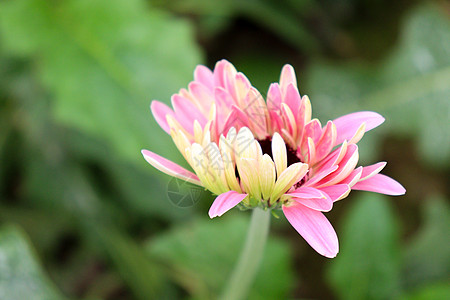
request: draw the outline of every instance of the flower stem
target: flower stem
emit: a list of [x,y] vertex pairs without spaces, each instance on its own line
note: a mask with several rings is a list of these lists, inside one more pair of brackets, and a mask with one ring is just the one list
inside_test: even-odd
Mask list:
[[268,234],[271,214],[269,210],[264,210],[260,208],[255,208],[252,213],[251,222],[247,234],[245,244],[238,261],[228,282],[223,291],[221,299],[224,300],[237,300],[246,298],[256,275],[263,255]]

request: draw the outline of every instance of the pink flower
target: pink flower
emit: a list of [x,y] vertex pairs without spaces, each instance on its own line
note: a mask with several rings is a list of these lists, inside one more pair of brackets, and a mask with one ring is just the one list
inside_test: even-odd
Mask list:
[[198,66],[194,73],[194,79],[186,89],[182,89],[171,97],[173,109],[158,101],[152,101],[151,110],[156,120],[163,129],[171,135],[178,149],[192,168],[195,174],[170,161],[147,150],[141,151],[145,159],[156,168],[163,172],[206,188],[217,196],[209,211],[210,218],[220,216],[237,205],[246,208],[282,209],[287,219],[303,238],[319,253],[327,257],[335,257],[338,252],[338,239],[332,226],[323,213],[331,210],[335,202],[344,198],[353,190],[363,190],[392,195],[402,195],[406,191],[397,181],[379,173],[387,163],[383,162],[364,167],[357,167],[359,157],[357,143],[367,131],[379,126],[385,119],[378,113],[365,111],[349,114],[328,122],[323,126],[318,119],[311,119],[311,103],[307,96],[300,96],[294,71],[290,65],[283,66],[279,83],[271,84],[265,101],[259,92],[250,83],[243,73],[237,72],[233,65],[225,60],[217,62],[213,72],[204,66]]

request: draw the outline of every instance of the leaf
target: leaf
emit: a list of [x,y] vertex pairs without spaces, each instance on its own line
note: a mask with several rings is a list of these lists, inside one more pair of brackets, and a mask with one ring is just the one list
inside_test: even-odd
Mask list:
[[[174,278],[192,294],[194,298],[206,299],[215,298],[221,291],[230,274],[243,246],[249,221],[242,216],[235,215],[213,220],[202,219],[191,224],[176,228],[148,242],[148,252],[170,265]],[[284,241],[270,237],[268,241],[261,266],[252,289],[249,299],[282,299],[286,297],[293,282],[292,263],[288,245]]]
[[448,299],[450,296],[450,286],[448,282],[437,282],[439,283],[434,283],[426,286],[400,299],[405,300],[437,300]]
[[203,26],[202,30],[208,35],[216,34],[225,27],[234,16],[243,16],[260,26],[264,27],[292,46],[298,49],[307,51],[311,53],[315,51],[320,47],[314,35],[309,32],[299,17],[306,17],[310,11],[312,11],[315,5],[310,1],[298,1],[294,3],[284,3],[280,5],[279,1],[269,0],[249,0],[245,1],[233,0],[214,1],[202,0],[176,0],[174,1],[155,1],[159,5],[168,8],[173,11],[184,14],[193,14],[198,16]]
[[35,254],[23,232],[17,228],[9,226],[3,226],[0,230],[0,299],[18,300],[27,299],[41,300],[65,299],[44,273],[40,265],[35,258]]
[[97,225],[97,227],[92,226],[92,230],[90,234],[92,239],[98,239],[94,243],[101,247],[106,256],[112,261],[122,278],[128,285],[137,299],[155,299],[161,291],[161,283],[165,280],[165,276],[161,274],[160,267],[156,264],[154,259],[148,257],[141,247],[130,238],[119,230],[113,226],[105,226],[91,221],[92,225]]
[[405,259],[402,278],[405,289],[414,289],[424,285],[431,284],[436,281],[449,279],[450,273],[450,239],[448,233],[448,228],[450,228],[450,210],[445,198],[437,197],[427,199],[424,204],[423,213],[424,223],[417,235],[414,238],[405,248]]
[[356,62],[337,65],[318,62],[312,66],[308,80],[309,92],[314,108],[330,119],[357,110],[375,110],[384,115],[387,121],[374,135],[385,132],[399,134],[405,134],[418,139],[419,150],[427,161],[437,167],[446,167],[450,161],[450,124],[447,120],[450,113],[450,85],[450,21],[437,6],[422,6],[413,11],[405,21],[398,47],[377,66]]
[[146,146],[157,152],[173,155],[176,151],[169,137],[159,139],[155,143],[155,136],[165,134],[153,120],[148,107],[152,98],[168,102],[170,95],[176,92],[190,80],[195,66],[200,60],[200,53],[193,40],[193,34],[189,24],[148,6],[144,0],[76,0],[62,1],[30,0],[2,1],[0,5],[0,31],[5,52],[12,56],[21,56],[32,59],[36,64],[38,77],[54,98],[54,115],[59,121],[103,138],[109,142],[113,149],[130,160],[143,165],[140,150]]
[[357,199],[348,213],[342,228],[337,232],[342,232],[340,239],[340,253],[331,263],[328,273],[329,280],[333,288],[340,299],[382,299],[393,298],[399,291],[399,272],[400,268],[399,245],[399,238],[395,218],[389,205],[383,196],[376,194],[365,194],[363,198]]

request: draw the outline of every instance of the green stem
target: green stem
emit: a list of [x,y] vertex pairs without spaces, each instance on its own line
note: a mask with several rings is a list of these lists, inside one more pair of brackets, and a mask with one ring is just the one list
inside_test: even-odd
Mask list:
[[250,226],[248,230],[245,244],[238,261],[228,282],[223,291],[221,299],[224,300],[237,300],[246,298],[254,280],[254,278],[257,273],[260,263],[262,259],[269,230],[270,219],[271,215],[270,210],[265,211],[260,208],[253,209]]

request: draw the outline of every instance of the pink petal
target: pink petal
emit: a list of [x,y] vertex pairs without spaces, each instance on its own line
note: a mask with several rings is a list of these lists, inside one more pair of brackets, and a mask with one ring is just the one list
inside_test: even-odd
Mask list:
[[230,64],[233,68],[235,67],[231,65],[231,63],[224,59],[222,59],[216,63],[213,74],[214,80],[214,85],[226,88],[225,78],[227,70]]
[[333,203],[332,199],[325,193],[317,189],[310,187],[301,187],[291,192],[286,195],[293,196],[294,201],[312,209],[320,211],[329,211],[332,209]]
[[310,137],[313,139],[314,143],[317,143],[322,135],[322,128],[320,123],[318,119],[314,119],[309,122],[309,123],[305,125],[304,130],[303,142],[303,146],[307,146],[307,138]]
[[287,195],[293,196],[299,198],[322,198],[324,197],[323,193],[319,190],[315,188],[309,187],[305,187],[303,186],[291,192],[287,193]]
[[335,171],[340,167],[336,165],[335,165],[328,168],[324,168],[322,169],[317,173],[312,176],[304,185],[305,186],[312,186],[330,174]]
[[344,198],[349,194],[351,190],[349,185],[345,184],[338,184],[336,185],[319,188],[319,190],[325,193],[330,197],[333,202],[340,200]]
[[198,65],[195,70],[194,73],[194,77],[195,81],[200,83],[207,87],[208,89],[212,90],[214,86],[214,80],[212,71],[208,68],[202,65]]
[[363,167],[360,166],[351,172],[346,178],[339,182],[339,184],[346,184],[352,187],[360,180],[362,174],[363,168]]
[[328,168],[339,164],[347,152],[348,148],[348,143],[345,141],[343,144],[336,149],[330,154],[326,156],[323,160],[318,163],[317,168],[323,169],[324,168]]
[[296,88],[297,86],[297,82],[294,68],[291,65],[287,64],[283,66],[282,71],[280,77],[280,85],[281,89],[283,92],[285,95],[288,85],[293,84]]
[[275,83],[274,83],[270,85],[267,96],[267,104],[269,111],[278,112],[280,111],[281,107],[281,99],[282,99],[281,95],[281,91],[279,85]]
[[281,128],[283,128],[283,122],[280,115],[275,111],[269,111],[270,120],[271,122],[271,126],[272,132],[277,132],[281,131]]
[[201,186],[203,186],[198,177],[193,173],[189,171],[175,163],[160,156],[148,150],[142,150],[141,152],[148,163],[160,171],[165,173],[171,176],[176,177],[191,183]]
[[384,194],[389,195],[403,195],[406,191],[404,187],[399,183],[393,179],[385,175],[381,174],[377,174],[363,181],[357,183],[351,188],[354,190],[361,190],[375,192]]
[[192,102],[185,98],[175,93],[172,97],[172,104],[175,110],[176,118],[180,123],[189,133],[193,134],[193,128],[194,120],[198,121],[202,127],[207,123],[207,119],[197,108]]
[[311,209],[300,204],[295,204],[289,207],[283,206],[283,212],[290,223],[297,231],[308,243],[308,244],[320,254],[327,257],[332,258],[336,256],[339,248],[337,236],[332,226],[326,217],[321,212]]
[[293,200],[311,209],[318,211],[327,212],[331,210],[333,206],[333,202],[329,196],[325,194],[324,193],[324,198],[318,198],[314,199],[308,198],[293,198]]
[[366,132],[378,126],[383,123],[385,119],[379,114],[374,112],[366,111],[357,112],[345,115],[338,118],[332,122],[336,125],[337,133],[337,137],[336,144],[341,144],[345,140],[350,140],[364,121],[366,124],[365,130]]
[[358,146],[355,144],[348,145],[348,150],[342,159],[339,163],[339,168],[334,172],[325,178],[316,185],[320,187],[332,185],[338,183],[346,178],[355,168],[357,164],[359,156],[358,150]]
[[283,102],[287,104],[291,110],[295,117],[298,115],[298,111],[301,103],[301,97],[296,86],[290,83],[287,87],[286,93]]
[[223,132],[228,132],[229,128],[233,127],[237,129],[237,130],[243,127],[248,127],[249,125],[249,121],[248,117],[241,109],[234,105],[233,104],[231,113],[226,117],[225,123],[223,127]]
[[332,122],[328,121],[327,125],[323,129],[322,135],[319,141],[316,146],[316,160],[319,161],[327,156],[330,152],[335,144],[336,134],[335,128]]
[[368,179],[376,174],[377,174],[385,167],[387,163],[385,162],[380,162],[369,166],[363,167],[363,170],[361,175],[360,180],[361,181]]
[[243,73],[239,72],[238,72],[235,77],[235,81],[237,96],[239,98],[243,98],[248,92],[250,88],[252,88],[250,81],[248,79]]
[[175,114],[173,110],[170,107],[163,103],[155,100],[152,102],[150,107],[153,115],[155,119],[161,128],[165,131],[170,134],[170,127],[167,122],[166,116],[169,115],[173,116],[175,119]]
[[309,122],[311,119],[311,105],[308,97],[307,96],[303,96],[301,100],[300,105],[297,116],[296,117],[297,123],[297,127],[299,132],[299,136],[302,134],[305,124]]
[[191,95],[196,99],[196,103],[198,107],[202,112],[204,114],[208,114],[211,107],[211,104],[214,100],[213,89],[209,89],[205,86],[198,82],[192,82],[190,83],[189,84],[189,90]]
[[210,208],[209,213],[210,218],[214,218],[214,217],[223,215],[226,212],[234,207],[238,204],[246,197],[247,197],[247,194],[242,194],[238,193],[235,191],[228,191],[228,192],[221,194],[217,197],[213,203]]

